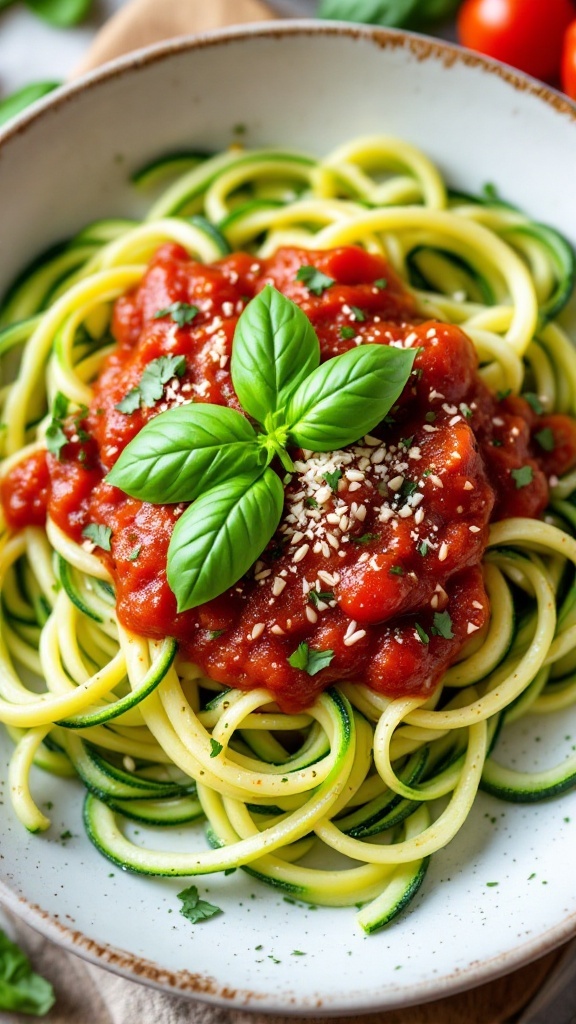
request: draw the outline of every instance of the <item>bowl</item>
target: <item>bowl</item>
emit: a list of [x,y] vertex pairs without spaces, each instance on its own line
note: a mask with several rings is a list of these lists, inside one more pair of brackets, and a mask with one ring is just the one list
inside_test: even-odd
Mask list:
[[[477,194],[488,183],[536,219],[551,224],[576,243],[576,204],[572,201],[576,149],[576,107],[554,91],[499,64],[438,41],[406,33],[344,24],[297,21],[233,29],[163,44],[118,61],[61,90],[10,125],[0,136],[0,292],[7,288],[19,270],[38,253],[98,218],[142,216],[146,206],[130,184],[131,173],[158,155],[183,149],[219,150],[235,142],[297,149],[320,155],[353,136],[376,133],[399,136],[429,154],[453,188]],[[319,1016],[395,1008],[444,996],[497,977],[553,949],[576,931],[576,891],[565,882],[572,860],[569,820],[576,817],[576,794],[532,807],[501,805],[481,794],[468,827],[438,856],[409,912],[371,938],[358,932],[346,911],[307,908],[259,886],[240,872],[226,880],[226,914],[196,927],[172,910],[180,883],[130,875],[110,866],[80,833],[81,797],[75,784],[64,779],[55,797],[45,775],[34,775],[35,798],[54,801],[52,830],[41,837],[27,835],[14,818],[6,800],[1,824],[0,896],[9,907],[53,941],[103,967],[176,993],[230,1007]],[[553,747],[559,727],[546,723],[539,732]],[[2,741],[4,787],[9,743]]]

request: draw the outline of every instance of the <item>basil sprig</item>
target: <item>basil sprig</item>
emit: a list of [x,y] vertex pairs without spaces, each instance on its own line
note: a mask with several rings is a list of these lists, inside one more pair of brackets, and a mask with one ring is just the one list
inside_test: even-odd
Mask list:
[[258,558],[277,529],[282,513],[284,496],[282,482],[269,463],[277,456],[285,469],[294,470],[287,448],[296,446],[324,452],[347,446],[374,428],[385,417],[402,392],[412,369],[416,351],[378,345],[362,345],[320,365],[320,345],[310,322],[298,306],[269,285],[245,307],[236,327],[231,363],[232,382],[241,405],[256,425],[235,410],[205,403],[181,405],[156,416],[128,443],[106,480],[139,500],[156,504],[192,502],[175,525],[168,551],[167,577],[181,612],[213,599],[238,581]]

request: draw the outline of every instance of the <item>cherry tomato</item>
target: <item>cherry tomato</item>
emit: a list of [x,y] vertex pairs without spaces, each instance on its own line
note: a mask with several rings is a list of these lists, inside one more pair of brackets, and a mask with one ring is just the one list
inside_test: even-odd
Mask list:
[[465,0],[458,13],[457,26],[459,40],[463,45],[509,64],[537,78],[545,80],[556,80],[559,75],[564,32],[576,16],[576,8],[570,0]]
[[565,33],[561,67],[561,77],[562,87],[565,93],[571,98],[576,100],[576,19],[568,27]]

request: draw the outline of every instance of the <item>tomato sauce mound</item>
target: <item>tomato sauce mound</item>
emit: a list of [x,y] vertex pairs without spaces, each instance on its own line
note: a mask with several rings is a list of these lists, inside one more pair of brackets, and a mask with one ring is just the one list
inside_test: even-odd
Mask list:
[[[97,548],[116,584],[118,618],[127,628],[147,637],[175,636],[182,653],[218,682],[242,688],[267,687],[284,711],[308,707],[328,684],[340,680],[363,682],[386,696],[428,695],[465,646],[485,629],[490,610],[480,567],[491,520],[515,515],[537,517],[547,505],[549,481],[576,463],[576,423],[563,415],[538,416],[522,397],[494,397],[481,382],[473,344],[458,327],[422,318],[415,301],[384,260],[353,246],[322,252],[285,248],[266,260],[239,253],[208,266],[193,261],[180,246],[160,247],[139,286],[115,303],[112,328],[117,344],[95,383],[93,402],[79,425],[78,414],[64,425],[67,440],[58,456],[37,454],[15,466],[2,483],[2,498],[7,520],[14,529],[42,522],[46,513],[72,538],[92,548],[82,531],[92,522],[110,527],[110,552]],[[173,527],[185,505],[153,505],[134,500],[104,479],[123,449],[151,417],[180,403],[207,402],[239,408],[229,373],[234,327],[247,302],[269,282],[300,305],[313,324],[324,360],[365,342],[417,348],[413,372],[395,408],[373,434],[333,453],[292,452],[296,470],[286,487],[284,515],[276,534],[249,573],[225,593],[201,607],[179,614],[166,578],[166,558]],[[149,361],[166,355],[186,357],[185,371],[165,385],[161,400],[126,413],[117,407],[138,383]],[[297,278],[300,267],[313,265],[334,282],[318,294]],[[194,304],[199,313],[182,327],[169,314],[157,315],[177,303]],[[311,657],[306,670],[289,663],[301,644]],[[319,668],[314,652],[331,652],[329,663]]]

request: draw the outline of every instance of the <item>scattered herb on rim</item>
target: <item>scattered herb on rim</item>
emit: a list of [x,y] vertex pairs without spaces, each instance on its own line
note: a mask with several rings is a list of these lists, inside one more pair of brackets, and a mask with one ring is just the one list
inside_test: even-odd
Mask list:
[[180,909],[180,912],[185,918],[193,923],[197,923],[210,918],[218,914],[222,913],[222,909],[200,898],[197,887],[191,886],[177,894],[183,905]]

